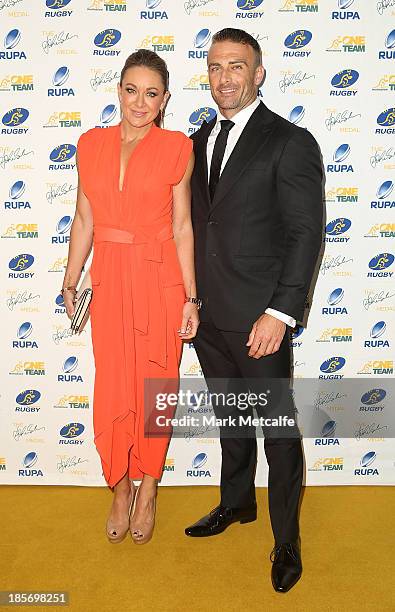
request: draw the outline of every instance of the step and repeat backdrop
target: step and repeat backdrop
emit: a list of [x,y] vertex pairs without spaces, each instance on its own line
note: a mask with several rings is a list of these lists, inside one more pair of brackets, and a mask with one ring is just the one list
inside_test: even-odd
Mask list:
[[[307,484],[394,484],[395,457],[392,426],[395,307],[395,178],[395,0],[66,0],[0,0],[0,175],[1,321],[0,484],[25,484],[106,485],[93,439],[92,410],[94,367],[89,326],[79,337],[71,334],[60,290],[67,258],[70,229],[75,211],[77,177],[75,153],[79,135],[95,125],[104,128],[120,121],[116,87],[125,58],[138,47],[152,49],[168,61],[171,95],[164,126],[191,134],[216,113],[208,85],[206,60],[212,34],[226,26],[247,29],[261,44],[267,76],[259,95],[272,110],[313,133],[320,145],[325,169],[326,231],[323,257],[317,272],[317,283],[306,329],[301,327],[293,334],[295,379],[308,399],[303,407],[302,430],[309,429],[304,439]],[[203,428],[190,428],[182,438],[172,439],[161,484],[219,484],[220,443]],[[204,380],[193,346],[185,345],[180,375],[192,381],[197,397],[204,391]],[[260,439],[257,485],[267,484],[267,465]],[[203,403],[198,409],[210,414],[211,408]],[[320,424],[310,432],[308,421]]]

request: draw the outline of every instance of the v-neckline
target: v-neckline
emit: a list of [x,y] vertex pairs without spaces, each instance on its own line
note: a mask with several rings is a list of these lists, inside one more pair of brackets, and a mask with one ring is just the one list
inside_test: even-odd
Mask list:
[[129,156],[126,164],[123,179],[122,185],[122,189],[119,188],[120,181],[121,163],[122,148],[121,129],[121,122],[119,122],[117,126],[117,136],[118,134],[117,143],[117,161],[116,182],[117,190],[119,194],[123,195],[127,176],[127,174],[131,159],[134,155],[137,149],[146,141],[148,137],[157,127],[154,123],[152,125],[145,135],[139,140]]

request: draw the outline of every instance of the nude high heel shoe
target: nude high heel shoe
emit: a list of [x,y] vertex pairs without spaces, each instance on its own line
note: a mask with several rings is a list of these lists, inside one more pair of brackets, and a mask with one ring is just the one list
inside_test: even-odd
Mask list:
[[150,541],[152,537],[155,522],[156,502],[156,493],[154,499],[154,509],[152,517],[141,522],[137,522],[134,517],[134,513],[138,495],[140,488],[140,486],[137,490],[135,497],[135,501],[132,515],[130,521],[130,531],[134,544],[144,544]]
[[136,491],[133,492],[135,493],[131,492],[131,499],[127,516],[122,522],[117,524],[111,523],[109,519],[107,520],[106,527],[106,532],[108,540],[112,543],[119,543],[123,541],[128,531],[129,527],[129,523],[131,510],[136,496]]

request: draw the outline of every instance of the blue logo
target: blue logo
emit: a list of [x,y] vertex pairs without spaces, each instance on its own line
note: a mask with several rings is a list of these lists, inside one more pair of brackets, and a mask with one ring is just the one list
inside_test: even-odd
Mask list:
[[29,468],[33,466],[37,461],[38,457],[37,453],[32,451],[25,456],[22,462],[22,463],[25,468]]
[[262,4],[263,0],[238,0],[237,3],[237,7],[238,9],[248,11],[253,10],[257,8]]
[[116,115],[117,109],[116,111],[116,106],[113,104],[108,104],[102,111],[100,117],[100,122],[104,124],[108,124],[109,123],[113,120]]
[[338,147],[334,153],[333,158],[334,162],[339,163],[346,159],[350,153],[350,146],[347,144],[343,144]]
[[330,306],[334,306],[337,304],[343,299],[344,295],[344,290],[341,288],[337,288],[331,292],[327,300],[327,301]]
[[312,33],[307,30],[298,30],[293,32],[286,37],[284,41],[284,45],[288,48],[293,49],[299,49],[307,45],[311,41],[312,37]]
[[344,367],[346,361],[345,358],[341,357],[331,357],[323,362],[320,367],[321,372],[326,373],[333,373],[338,371],[342,368]]
[[12,29],[6,36],[4,41],[4,45],[6,49],[13,49],[19,43],[21,36],[21,32],[17,29]]
[[374,338],[378,338],[385,333],[386,329],[386,324],[384,321],[380,321],[373,325],[373,326],[370,332],[370,337]]
[[78,423],[69,423],[61,428],[59,433],[62,437],[71,439],[80,436],[83,432],[85,428],[84,424]]
[[203,452],[196,455],[192,462],[192,469],[198,469],[202,467],[207,461],[208,458],[206,453]]
[[17,335],[18,339],[24,339],[28,337],[32,332],[32,324],[29,322],[25,322],[18,327]]
[[121,38],[121,31],[114,29],[107,29],[100,32],[95,36],[94,41],[95,46],[102,48],[109,48],[114,46],[118,43]]
[[69,77],[69,72],[70,74],[69,68],[65,66],[61,66],[63,67],[58,68],[54,74],[52,81],[54,86],[58,86],[59,87],[65,83]]
[[395,125],[395,107],[393,107],[386,110],[379,114],[377,118],[377,124],[386,127]]
[[369,268],[373,270],[383,270],[391,266],[395,258],[393,254],[389,253],[380,253],[372,258],[369,263]]
[[146,0],[146,7],[149,9],[153,9],[157,7],[161,2],[163,0]]
[[374,405],[382,401],[386,396],[386,391],[383,389],[378,388],[374,388],[363,394],[361,398],[361,402],[366,405]]
[[23,194],[25,190],[25,183],[21,180],[19,180],[14,183],[11,187],[9,193],[9,197],[14,200],[20,198]]
[[301,121],[305,114],[305,110],[304,106],[300,105],[294,107],[290,113],[288,118],[290,122],[294,124],[297,124]]
[[388,49],[392,49],[395,48],[395,29],[388,34],[385,41],[385,45]]
[[370,451],[363,456],[360,461],[360,465],[365,468],[372,464],[375,460],[377,455],[376,456],[376,452],[372,451]]
[[67,358],[64,363],[63,366],[63,371],[67,373],[71,373],[72,372],[77,368],[78,364],[78,358],[74,356],[70,356],[72,357]]
[[295,339],[297,338],[303,333],[304,329],[302,326],[297,326],[296,330],[293,332],[292,333],[292,338]]
[[70,228],[72,223],[72,219],[70,216],[66,215],[59,220],[56,227],[56,231],[60,234],[65,234]]
[[201,107],[196,110],[190,115],[189,120],[192,125],[200,127],[204,121],[208,122],[213,119],[216,115],[216,111],[209,107]]
[[16,127],[20,125],[26,121],[29,115],[29,111],[24,108],[15,108],[10,110],[3,116],[2,121],[3,125]]
[[211,33],[209,29],[207,28],[203,28],[205,29],[200,30],[196,36],[195,35],[194,43],[193,43],[195,48],[200,49],[206,46],[209,42],[211,37]]
[[351,226],[351,220],[344,218],[338,218],[333,220],[326,225],[326,234],[331,235],[339,235],[345,233]]
[[336,421],[332,420],[329,420],[323,427],[321,431],[321,437],[332,437],[332,434],[334,434],[336,427]]
[[54,10],[58,10],[62,9],[66,6],[72,1],[70,0],[46,0],[46,4],[47,8],[50,8]]
[[377,197],[380,199],[384,199],[388,196],[389,196],[393,189],[394,183],[390,180],[383,182],[377,191]]
[[62,295],[60,294],[56,297],[55,302],[55,304],[60,307],[64,307],[64,299]]
[[20,393],[16,396],[16,402],[20,405],[31,405],[35,403],[40,399],[41,395],[41,394],[38,390],[34,390],[30,389],[31,390],[25,390]]
[[339,72],[334,75],[331,81],[332,86],[338,89],[344,89],[349,87],[357,81],[359,77],[359,73],[355,70],[351,69],[346,69]]
[[34,261],[34,257],[29,254],[20,254],[11,259],[9,263],[9,268],[14,271],[18,272],[26,270],[32,265]]
[[72,144],[61,144],[54,148],[50,154],[50,161],[58,163],[62,163],[71,159],[75,155],[76,151],[76,147]]
[[345,9],[352,5],[354,1],[355,0],[338,0],[338,5],[339,9]]

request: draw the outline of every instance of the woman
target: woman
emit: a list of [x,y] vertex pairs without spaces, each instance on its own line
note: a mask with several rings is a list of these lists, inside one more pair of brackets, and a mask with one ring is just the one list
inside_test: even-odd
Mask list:
[[[94,248],[91,270],[93,296],[90,307],[95,373],[93,416],[95,444],[101,459],[104,477],[115,494],[106,527],[109,540],[114,543],[123,540],[129,528],[135,543],[145,543],[151,538],[154,522],[157,483],[161,476],[170,435],[168,430],[157,437],[146,433],[147,409],[144,405],[144,379],[161,379],[178,382],[182,341],[194,338],[199,323],[193,257],[193,237],[190,213],[190,179],[194,162],[191,140],[182,133],[159,128],[169,95],[167,65],[156,53],[141,49],[128,57],[122,70],[118,90],[121,112],[121,123],[106,129],[94,128],[82,134],[77,147],[79,181],[76,212],[71,231],[68,262],[62,289],[68,316],[72,318],[77,283],[93,242]],[[133,481],[142,479],[137,491]]]

